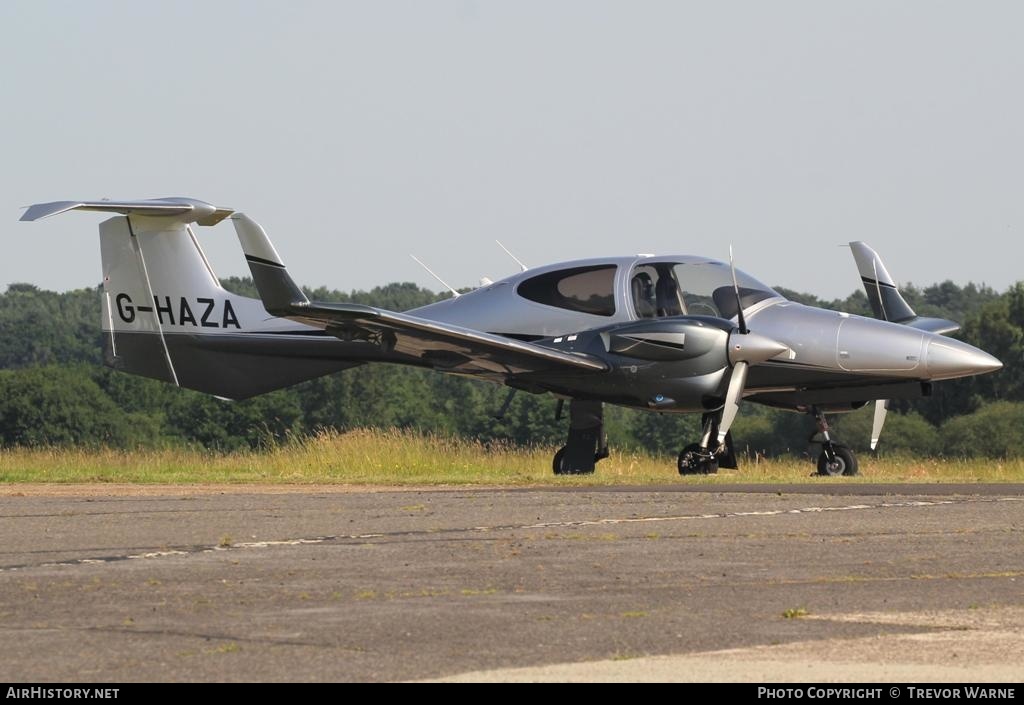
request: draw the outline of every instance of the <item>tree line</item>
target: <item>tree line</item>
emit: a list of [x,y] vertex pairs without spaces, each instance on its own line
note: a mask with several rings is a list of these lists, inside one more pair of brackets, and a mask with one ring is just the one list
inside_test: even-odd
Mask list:
[[[0,297],[0,444],[7,446],[75,445],[125,447],[195,446],[224,451],[275,443],[324,428],[393,427],[519,444],[561,444],[564,440],[568,420],[555,421],[556,401],[549,395],[517,394],[502,419],[494,418],[508,391],[504,388],[468,379],[400,366],[366,365],[241,402],[229,402],[143,378],[118,373],[102,366],[99,287],[59,293],[14,283]],[[919,314],[951,319],[964,324],[957,337],[994,354],[1006,367],[996,374],[935,384],[932,398],[894,403],[882,437],[881,452],[960,457],[1024,456],[1024,281],[1001,293],[972,283],[962,287],[948,281],[923,288],[904,286],[903,295]],[[695,415],[660,414],[608,406],[605,424],[612,446],[670,455],[697,438],[699,418]],[[807,416],[746,404],[732,431],[739,449],[768,456],[804,453],[813,424]],[[408,283],[394,283],[367,291],[305,290],[310,299],[365,304],[404,311],[447,297]],[[833,418],[839,439],[857,449],[867,448],[871,422],[870,407]],[[779,292],[794,301],[871,316],[866,297],[859,291],[844,299],[827,301],[779,287]],[[229,278],[224,287],[242,295],[257,296],[250,278]]]

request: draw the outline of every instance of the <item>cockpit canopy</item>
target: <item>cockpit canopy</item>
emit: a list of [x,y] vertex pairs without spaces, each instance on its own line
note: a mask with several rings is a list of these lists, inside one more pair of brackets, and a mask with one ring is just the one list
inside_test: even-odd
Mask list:
[[[630,276],[629,292],[637,317],[646,318],[685,315],[706,315],[729,319],[737,316],[737,304],[730,266],[716,261],[699,260],[685,263],[666,261],[641,262],[634,266]],[[776,291],[738,270],[736,273],[740,296],[740,303],[744,310],[760,301],[780,296]]]
[[[524,299],[545,306],[591,316],[623,320],[688,315],[703,315],[730,319],[736,316],[736,298],[730,266],[721,262],[694,257],[646,257],[642,259],[597,260],[583,261],[572,266],[544,271],[522,279],[516,287],[517,294]],[[741,303],[744,309],[769,298],[781,298],[778,293],[743,272],[737,272]]]

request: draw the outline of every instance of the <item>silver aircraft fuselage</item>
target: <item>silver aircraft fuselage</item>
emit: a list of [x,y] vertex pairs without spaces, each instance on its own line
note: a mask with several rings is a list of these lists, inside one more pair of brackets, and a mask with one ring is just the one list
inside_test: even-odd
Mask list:
[[[929,392],[921,383],[974,375],[999,369],[1002,364],[990,355],[964,342],[904,325],[791,302],[767,287],[762,287],[768,295],[743,309],[749,329],[788,346],[785,352],[751,367],[744,397],[751,401],[802,411],[813,405],[835,411],[849,410],[876,398],[918,397]],[[641,318],[628,286],[638,268],[670,264],[717,269],[722,286],[730,286],[729,264],[703,257],[680,256],[594,258],[558,263],[528,270],[455,297],[407,312],[421,318],[528,340],[567,351],[588,352],[586,332],[598,331],[628,323],[667,322],[670,317]],[[623,405],[683,412],[706,410],[722,397],[724,370],[681,369],[676,377],[669,368],[655,380],[644,376],[636,360],[624,357],[621,366],[613,366],[610,377],[621,377],[618,385],[605,378],[596,387],[589,378],[559,382],[538,374],[538,386],[568,396],[586,395]],[[529,300],[518,294],[519,285],[540,275],[581,268],[614,265],[614,314],[600,315],[571,311]],[[723,316],[720,311],[696,309],[683,315]],[[660,396],[675,402],[663,406],[654,401]],[[757,281],[740,271],[741,283]],[[735,314],[727,317],[735,325]]]

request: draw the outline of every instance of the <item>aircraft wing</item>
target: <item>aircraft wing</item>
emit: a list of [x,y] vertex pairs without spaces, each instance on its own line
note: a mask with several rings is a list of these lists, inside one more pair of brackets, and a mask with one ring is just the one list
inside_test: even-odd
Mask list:
[[563,351],[523,341],[363,305],[309,302],[292,305],[288,317],[326,325],[327,332],[345,341],[361,341],[375,345],[381,353],[416,358],[425,366],[444,371],[491,378],[502,381],[510,376],[538,372],[602,372],[608,369],[604,362],[588,355]]
[[532,343],[415,316],[362,305],[310,302],[288,274],[280,257],[261,226],[244,214],[235,212],[232,218],[264,307],[270,314],[324,327],[328,333],[353,344],[353,359],[402,361],[453,373],[480,376],[504,383],[512,376],[533,373],[557,372],[593,373],[607,371],[605,362],[588,355],[559,350]]

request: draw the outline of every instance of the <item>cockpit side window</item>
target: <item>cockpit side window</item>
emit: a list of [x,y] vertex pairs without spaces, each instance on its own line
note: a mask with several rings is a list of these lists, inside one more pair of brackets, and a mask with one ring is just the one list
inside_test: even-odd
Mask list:
[[[630,293],[634,309],[638,318],[648,318],[687,315],[701,315],[728,318],[736,317],[737,311],[736,294],[729,265],[713,261],[693,261],[685,263],[661,262],[645,262],[635,267],[630,278]],[[737,271],[741,305],[745,309],[764,299],[779,297],[778,293],[742,272]]]
[[667,269],[659,278],[656,287],[657,312],[659,317],[683,315],[684,311],[684,306],[679,294],[679,287],[671,269]]
[[634,269],[631,278],[630,291],[634,308],[639,318],[648,318],[683,315],[686,311],[672,263],[654,263],[640,265]]
[[529,300],[542,304],[597,316],[613,316],[615,312],[614,281],[617,267],[613,265],[597,265],[555,271],[535,276],[520,283],[517,288],[518,294]]
[[655,318],[657,309],[655,287],[655,281],[658,273],[652,267],[638,267],[634,272],[631,278],[630,289],[633,305],[638,318]]

